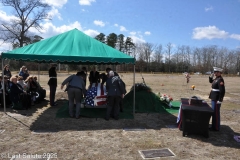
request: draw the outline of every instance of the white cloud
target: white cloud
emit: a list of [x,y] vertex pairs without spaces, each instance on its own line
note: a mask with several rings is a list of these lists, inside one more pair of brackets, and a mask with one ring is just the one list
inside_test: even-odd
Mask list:
[[103,27],[105,26],[105,23],[99,20],[94,20],[94,24],[98,26]]
[[114,24],[115,27],[118,27],[118,24]]
[[49,4],[51,6],[58,7],[59,8],[63,8],[61,7],[69,1],[67,0],[43,0],[43,2]]
[[195,39],[215,39],[213,38],[223,39],[228,38],[228,32],[224,31],[225,30],[220,30],[215,26],[209,26],[207,27],[198,27],[193,29],[193,34],[192,38]]
[[12,44],[8,42],[3,42],[1,39],[0,42],[0,54],[3,52],[7,51],[12,50]]
[[44,24],[41,24],[42,28],[41,33],[39,33],[36,29],[32,28],[31,27],[29,31],[37,35],[41,35],[41,37],[43,37],[45,39],[56,35],[73,29],[76,28],[80,30],[82,30],[81,24],[77,21],[75,21],[75,22],[68,25],[63,25],[58,27],[54,26],[51,22],[48,22]]
[[151,35],[151,32],[147,31],[143,34],[147,35]]
[[124,26],[120,26],[120,31],[127,31],[127,30]]
[[133,35],[136,35],[136,32],[133,31],[128,34],[135,36]]
[[57,10],[54,6],[51,11],[48,13],[51,18],[55,17],[55,16],[60,20],[62,20],[61,14],[58,12],[58,8]]
[[205,10],[206,12],[214,10],[213,9],[212,5],[211,7],[205,7]]
[[85,30],[84,33],[92,37],[94,37],[98,35],[99,34],[101,33],[95,30],[87,29],[89,30]]
[[231,34],[229,37],[233,39],[240,40],[240,34]]
[[95,2],[95,0],[79,0],[79,4],[82,5],[91,5],[92,2]]
[[132,42],[137,44],[138,43],[145,43],[146,41],[140,37],[138,37],[134,35],[128,37],[132,37],[130,38],[134,41]]
[[0,18],[1,20],[0,21],[3,22],[11,22],[9,21],[13,20],[17,18],[14,16],[10,16],[6,14],[6,12],[0,10]]

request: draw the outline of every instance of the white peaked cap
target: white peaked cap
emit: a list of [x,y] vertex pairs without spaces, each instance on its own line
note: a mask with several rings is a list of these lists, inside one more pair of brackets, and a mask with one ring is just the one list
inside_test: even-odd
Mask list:
[[214,67],[213,68],[214,71],[222,72],[224,70],[222,68]]

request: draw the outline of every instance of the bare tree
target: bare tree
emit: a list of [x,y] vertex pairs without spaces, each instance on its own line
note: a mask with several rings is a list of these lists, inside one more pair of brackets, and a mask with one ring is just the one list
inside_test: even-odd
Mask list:
[[12,44],[16,44],[18,43],[20,47],[21,47],[29,41],[28,37],[29,29],[32,27],[40,31],[41,27],[40,22],[45,19],[50,19],[50,18],[47,13],[50,8],[49,4],[44,3],[40,0],[1,0],[1,2],[3,6],[7,6],[13,8],[15,15],[16,19],[13,19],[9,22],[2,23],[1,30],[2,33],[0,39],[2,39],[5,41],[11,42]]
[[167,57],[168,67],[168,71],[170,74],[170,64],[171,60],[172,50],[173,47],[171,43],[169,42],[166,46],[166,52],[168,59]]

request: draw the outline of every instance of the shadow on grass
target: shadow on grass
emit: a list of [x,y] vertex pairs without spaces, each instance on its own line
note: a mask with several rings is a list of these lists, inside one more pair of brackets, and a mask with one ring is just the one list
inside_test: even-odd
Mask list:
[[[104,118],[107,109],[97,109],[95,108],[81,109],[81,112],[92,112],[90,117],[87,116],[83,117],[82,115],[80,119],[72,118],[68,117],[68,111],[67,107],[68,101],[66,100],[58,101],[58,106],[48,108],[38,117],[36,121],[34,121],[30,127],[32,131],[36,130],[57,131],[67,131],[74,130],[72,131],[101,130],[105,130],[131,128],[137,128],[154,129],[158,130],[165,127],[166,123],[171,124],[176,123],[176,116],[169,113],[165,112],[161,114],[157,113],[135,113],[134,117],[133,119],[133,114],[132,110],[124,110],[124,112],[120,114],[120,119],[118,120],[111,119],[107,122]],[[60,111],[64,111],[64,115],[60,115],[56,114]],[[170,121],[166,122],[167,118]],[[99,110],[101,113],[97,114]]]
[[[27,116],[32,116],[37,110],[47,106],[49,102],[49,101],[45,99],[40,102],[36,104],[30,108],[26,110],[17,110],[10,108],[12,107],[7,107],[6,110],[6,114],[10,115],[8,116],[15,115],[20,115],[25,116],[29,117]],[[0,109],[0,112],[4,113],[2,112],[4,112],[4,108],[2,106]]]

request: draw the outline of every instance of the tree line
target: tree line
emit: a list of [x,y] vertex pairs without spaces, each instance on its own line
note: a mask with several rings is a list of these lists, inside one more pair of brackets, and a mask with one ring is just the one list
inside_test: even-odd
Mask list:
[[[122,34],[111,33],[106,36],[103,32],[94,37],[99,41],[120,51],[135,58],[136,60],[135,66],[137,72],[166,72],[170,73],[193,72],[199,72],[204,73],[212,70],[213,65],[224,69],[224,73],[235,74],[240,71],[240,49],[230,50],[224,47],[220,47],[215,45],[211,45],[202,47],[193,47],[186,45],[182,45],[175,47],[172,43],[164,44],[166,45],[147,43],[149,42],[141,43],[133,43],[132,37],[126,37]],[[8,22],[1,22],[0,31],[0,39],[6,42],[10,42],[13,49],[37,42],[43,39],[40,35],[32,35],[29,29],[34,28],[39,31],[42,29],[40,23],[45,19],[51,20],[51,16],[47,14],[51,7],[47,4],[40,0],[23,1],[19,0],[0,0],[0,3],[4,6],[11,7],[15,15],[15,19]],[[9,63],[11,66],[12,70],[18,70],[22,65],[26,65],[30,70],[38,70],[38,64],[31,62],[26,62],[10,60],[5,60],[4,64]],[[133,65],[126,64],[116,66],[109,66],[119,71],[133,71]],[[75,65],[61,65],[61,69],[76,70],[80,70],[83,65]],[[40,66],[41,70],[47,70],[49,66],[42,64]],[[99,70],[103,70],[107,67],[104,65],[99,65]],[[90,70],[91,66],[86,67]]]

